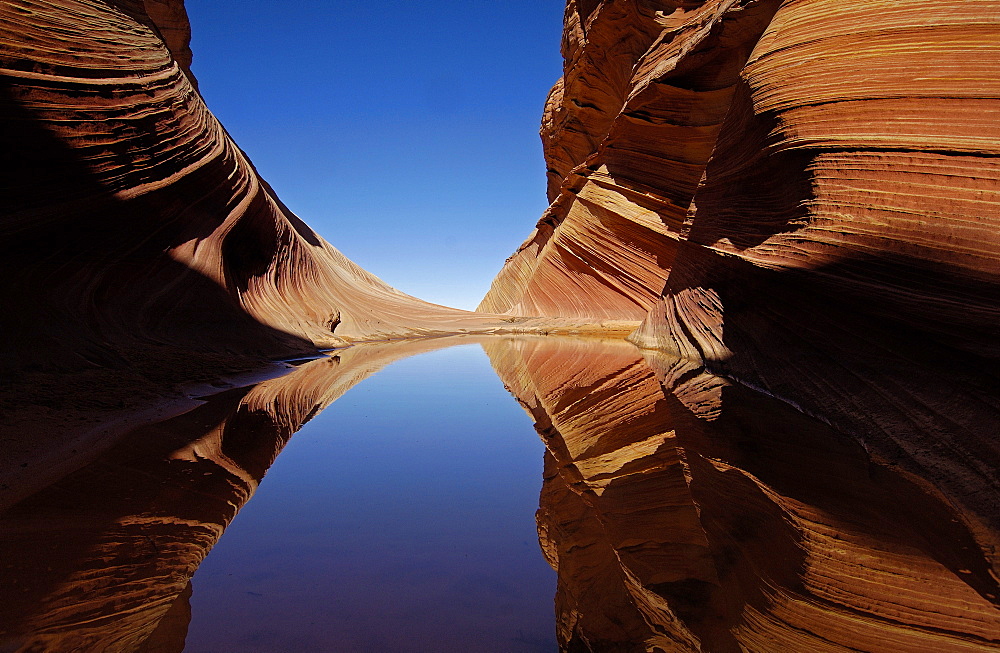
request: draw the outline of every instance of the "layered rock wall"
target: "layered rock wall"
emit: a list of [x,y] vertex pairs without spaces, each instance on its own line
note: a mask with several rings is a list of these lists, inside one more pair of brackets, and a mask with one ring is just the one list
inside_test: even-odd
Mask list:
[[644,2],[637,0],[598,3],[570,1],[567,6],[563,46],[565,72],[548,97],[542,124],[542,135],[548,169],[550,206],[532,234],[507,263],[480,306],[480,310],[529,315],[643,319],[660,294],[685,228],[686,213],[736,88],[742,66],[777,7],[778,1]]
[[873,455],[910,474],[937,478],[945,499],[958,507],[998,563],[995,533],[1000,522],[1000,488],[996,481],[1000,452],[995,436],[1000,417],[998,366],[1000,309],[1000,126],[1000,86],[994,73],[1000,54],[1000,5],[990,2],[837,3],[807,0],[783,3],[749,59],[689,213],[689,225],[661,298],[634,339],[640,344],[688,357],[822,419],[860,440]]
[[[996,274],[995,199],[997,174],[989,159],[997,152],[996,83],[991,73],[1000,13],[994,0],[893,3],[863,2],[846,7],[821,0],[755,0],[570,2],[566,9],[563,45],[564,73],[547,100],[542,126],[551,205],[530,237],[506,264],[480,308],[517,314],[607,317],[646,316],[676,261],[682,266],[702,245],[771,268],[815,269],[850,255],[894,254],[992,276]],[[909,313],[937,313],[942,306],[909,305]],[[978,301],[972,308],[981,326],[990,322]],[[871,282],[892,287],[883,273]]]
[[267,356],[299,352],[352,339],[451,332],[482,324],[482,318],[422,302],[395,290],[353,264],[285,208],[202,102],[190,72],[189,31],[181,0],[13,0],[0,5],[0,162],[5,172],[0,184],[0,237],[4,243],[0,359],[6,372],[28,369],[126,368],[140,361],[189,359],[197,354]]

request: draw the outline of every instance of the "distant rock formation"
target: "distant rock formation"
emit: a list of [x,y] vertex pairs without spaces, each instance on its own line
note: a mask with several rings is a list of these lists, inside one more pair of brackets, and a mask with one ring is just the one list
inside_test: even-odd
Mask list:
[[942,499],[956,507],[1000,574],[1000,441],[1000,135],[1000,2],[950,0],[846,3],[829,0],[720,0],[673,2],[569,0],[564,24],[565,74],[549,96],[542,127],[552,204],[526,242],[501,271],[480,309],[501,312],[609,318],[645,317],[633,341],[681,357],[827,422],[895,471],[933,480]]
[[197,369],[199,356],[271,356],[301,352],[350,340],[461,331],[483,325],[482,316],[433,305],[401,293],[353,264],[316,234],[282,204],[202,102],[190,71],[189,29],[182,0],[14,0],[0,5],[0,235],[4,247],[0,293],[0,371],[134,367],[138,361],[157,361],[153,369],[185,363]]
[[689,652],[894,651],[995,651],[1000,645],[1000,588],[984,551],[953,507],[939,499],[933,475],[912,476],[877,463],[859,444],[845,438],[827,425],[776,400],[710,374],[690,362],[655,356],[649,361],[623,343],[531,337],[483,340],[498,375],[531,415],[547,450],[538,518],[539,538],[548,560],[557,571],[556,629],[562,651]]

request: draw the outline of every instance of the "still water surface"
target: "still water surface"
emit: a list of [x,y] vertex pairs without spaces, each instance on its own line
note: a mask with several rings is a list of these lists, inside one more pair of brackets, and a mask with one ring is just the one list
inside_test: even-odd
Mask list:
[[810,651],[1000,651],[1000,586],[984,544],[993,535],[974,532],[925,480],[873,459],[858,440],[775,399],[713,374],[692,362],[641,351],[625,341],[528,336],[437,339],[363,344],[300,364],[283,376],[213,394],[186,413],[130,431],[85,466],[0,513],[0,651],[90,651],[139,653],[394,652],[678,651],[716,653]]
[[195,653],[222,651],[557,651],[553,625],[555,574],[540,553],[534,517],[541,486],[543,445],[524,411],[510,398],[478,344],[466,344],[401,359],[360,383],[306,424],[282,451],[252,500],[241,511],[193,578],[192,615],[185,650]]

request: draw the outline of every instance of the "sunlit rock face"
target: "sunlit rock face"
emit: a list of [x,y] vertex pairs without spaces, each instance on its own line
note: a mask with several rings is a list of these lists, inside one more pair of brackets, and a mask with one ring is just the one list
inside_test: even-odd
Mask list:
[[604,2],[569,0],[563,40],[564,74],[548,96],[542,126],[551,204],[531,236],[505,265],[479,310],[517,314],[643,319],[660,294],[685,228],[687,211],[735,92],[742,67],[780,2],[714,2]]
[[940,499],[934,478],[909,476],[874,460],[861,446],[781,402],[712,375],[690,362],[655,354],[647,361],[625,346],[550,339],[484,343],[498,374],[534,419],[547,450],[538,521],[541,546],[559,575],[556,603],[557,634],[563,651],[749,651],[775,653],[789,651],[985,651],[1000,648],[1000,589],[987,557],[955,508]]
[[285,376],[215,395],[185,414],[131,431],[94,461],[12,506],[0,506],[0,651],[88,651],[161,653],[182,650],[190,616],[191,576],[238,511],[254,493],[270,465],[296,430],[353,386],[395,359],[447,345],[447,341],[432,339],[403,342],[359,344],[336,355],[304,363]]
[[571,2],[567,6],[564,37],[565,75],[550,96],[542,123],[552,203],[535,232],[503,269],[482,305],[483,310],[603,316],[647,314],[635,342],[687,358],[828,423],[901,472],[934,479],[943,499],[955,505],[1000,572],[1000,543],[992,536],[1000,527],[1000,442],[1000,378],[1000,166],[1000,83],[994,69],[1000,57],[1000,9],[995,1],[843,2],[828,0],[689,2]]
[[0,238],[4,243],[0,358],[5,369],[42,368],[123,367],[137,359],[167,358],[169,352],[268,355],[302,351],[351,339],[460,330],[483,320],[407,297],[353,264],[284,207],[204,104],[189,73],[188,25],[181,0],[14,0],[0,5],[0,160],[3,166]]

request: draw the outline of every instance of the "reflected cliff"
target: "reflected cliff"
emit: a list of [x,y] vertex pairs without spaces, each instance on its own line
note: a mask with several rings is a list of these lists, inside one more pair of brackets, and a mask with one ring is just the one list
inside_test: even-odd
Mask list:
[[709,374],[691,364],[657,355],[647,360],[626,344],[536,338],[484,344],[498,374],[534,419],[546,446],[544,486],[537,517],[541,546],[559,576],[556,603],[557,634],[563,651],[967,651],[1000,649],[1000,593],[985,556],[959,518],[924,479],[904,476],[876,463],[853,440],[779,402]]
[[454,344],[454,338],[363,344],[299,365],[287,375],[213,395],[188,413],[131,431],[101,457],[0,514],[0,651],[178,651],[183,649],[190,613],[187,603],[190,577],[254,490],[293,432],[349,389],[394,360]]
[[[199,607],[192,597],[191,576],[259,485],[292,435],[355,385],[397,359],[462,343],[480,343],[498,377],[532,418],[546,450],[537,524],[542,555],[557,572],[554,631],[562,651],[1000,651],[1000,588],[977,541],[931,483],[874,461],[856,441],[780,402],[675,359],[642,351],[621,340],[521,336],[450,338],[363,344],[295,365],[287,375],[212,395],[188,412],[130,432],[97,459],[0,513],[0,651],[180,651],[191,648]],[[464,482],[488,475],[497,455],[482,444],[483,432],[469,430],[470,450],[450,462]],[[299,557],[317,576],[349,561],[316,564],[306,549],[316,530],[283,531],[284,558]],[[433,526],[443,534],[426,548],[439,548],[475,522],[469,515],[438,508]],[[299,485],[286,487],[276,464],[263,489],[313,515]],[[364,578],[353,587],[318,576],[328,595],[342,593],[354,608],[363,603]],[[428,497],[445,494],[432,475],[410,474],[407,492]],[[422,650],[411,632],[382,633],[383,650]],[[383,408],[402,423],[417,417],[423,396]],[[552,651],[552,644],[519,633],[503,650]],[[454,592],[469,592],[468,586],[440,582],[443,566],[415,570]],[[468,505],[508,529],[492,499]],[[329,469],[312,487],[327,484],[347,506],[345,489],[332,483]],[[484,582],[464,560],[453,556],[450,563],[475,582]],[[360,536],[355,548],[369,557],[378,554],[370,535]],[[393,482],[382,459],[370,487]],[[236,567],[272,563],[245,552]],[[473,404],[430,409],[485,413]],[[368,650],[326,639],[330,650]],[[457,650],[480,650],[460,644],[463,624],[454,624]],[[349,465],[344,444],[336,444],[339,465]],[[501,483],[527,485],[524,477],[501,476]],[[520,585],[503,600],[525,601]],[[301,456],[328,456],[332,450],[307,449]],[[375,618],[364,628],[392,630]],[[224,545],[209,560],[224,560]],[[391,433],[376,446],[392,447]],[[322,607],[333,622],[336,608]],[[414,597],[427,596],[414,584]],[[488,614],[496,622],[510,615]]]

